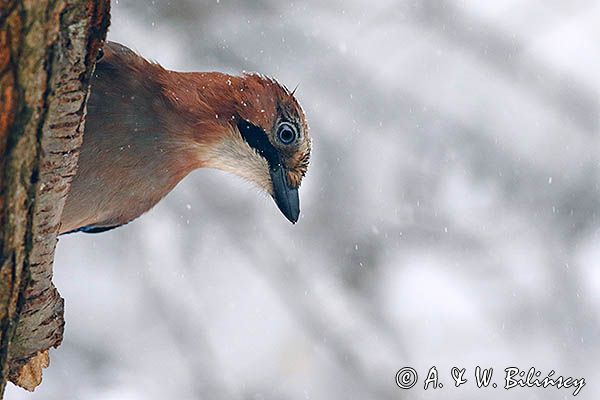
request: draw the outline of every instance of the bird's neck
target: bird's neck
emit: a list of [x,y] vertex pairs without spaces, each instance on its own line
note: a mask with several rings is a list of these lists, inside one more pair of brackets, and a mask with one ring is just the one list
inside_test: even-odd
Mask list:
[[235,119],[241,114],[240,104],[244,103],[242,99],[245,88],[244,79],[240,77],[216,72],[190,73],[183,73],[163,70],[163,72],[156,75],[157,82],[161,90],[160,96],[164,101],[160,103],[164,107],[161,111],[169,137],[203,148],[214,146],[231,128]]
[[[235,116],[239,114],[238,102],[234,101],[244,89],[243,78],[216,72],[198,73],[184,73],[166,70],[152,64],[156,71],[148,71],[142,76],[133,75],[127,78],[127,82],[113,82],[107,79],[101,81],[92,93],[90,110],[93,118],[94,105],[96,105],[102,124],[110,128],[111,134],[118,135],[118,139],[111,142],[136,147],[142,151],[130,154],[142,159],[169,159],[176,175],[184,175],[197,168],[210,166],[206,156],[219,146],[219,141],[230,133]],[[131,74],[140,74],[136,70]],[[87,124],[94,124],[93,120]]]
[[[199,119],[181,100],[193,92],[186,89],[185,81],[181,81],[181,87],[165,87],[159,79],[160,75],[150,73],[143,77],[124,68],[115,75],[112,70],[100,68],[97,72],[88,103],[84,140],[80,152],[79,170],[71,186],[71,201],[67,202],[63,215],[63,232],[85,225],[112,225],[130,221],[151,208],[173,189],[188,173],[197,168],[208,166],[205,154],[210,154],[222,125]],[[193,102],[197,104],[204,100],[200,97]],[[178,97],[170,100],[169,95]],[[216,109],[213,103],[211,109]]]
[[[231,133],[231,118],[236,114],[235,101],[243,91],[242,78],[216,73],[179,73],[166,70],[156,64],[151,64],[130,52],[117,46],[107,48],[106,60],[101,60],[97,65],[88,102],[84,139],[80,152],[79,169],[73,181],[63,214],[61,231],[65,232],[84,226],[107,226],[123,224],[137,217],[152,207],[192,170],[202,167],[223,167],[222,155],[228,153],[221,148],[223,137]],[[233,158],[228,165],[235,164]]]

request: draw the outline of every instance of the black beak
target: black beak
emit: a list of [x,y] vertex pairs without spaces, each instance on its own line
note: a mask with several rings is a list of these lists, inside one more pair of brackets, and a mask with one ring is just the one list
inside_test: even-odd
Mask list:
[[273,187],[273,192],[272,196],[280,210],[288,220],[294,224],[297,222],[300,213],[298,189],[289,187],[286,175],[285,170],[279,163],[273,168],[270,171]]

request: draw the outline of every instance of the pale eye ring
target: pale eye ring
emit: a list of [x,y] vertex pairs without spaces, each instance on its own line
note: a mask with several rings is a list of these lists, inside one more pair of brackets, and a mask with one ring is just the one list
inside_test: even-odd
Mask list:
[[286,122],[282,122],[278,127],[277,132],[277,137],[278,141],[285,145],[293,144],[297,139],[297,133],[295,127],[291,124]]

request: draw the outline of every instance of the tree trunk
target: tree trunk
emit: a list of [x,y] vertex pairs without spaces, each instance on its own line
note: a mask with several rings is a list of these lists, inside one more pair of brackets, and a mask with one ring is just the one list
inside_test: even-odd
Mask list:
[[26,0],[22,1],[0,0],[0,398],[8,380],[31,391],[41,382],[41,368],[48,366],[48,349],[60,345],[64,325],[63,314],[63,301],[52,283],[52,263],[62,211],[71,180],[76,170],[78,150],[82,140],[86,100],[97,53],[104,40],[109,21],[110,0]]

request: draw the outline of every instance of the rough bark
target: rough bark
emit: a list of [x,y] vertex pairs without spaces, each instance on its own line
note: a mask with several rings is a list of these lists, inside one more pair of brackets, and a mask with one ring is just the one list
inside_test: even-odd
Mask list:
[[75,173],[79,147],[82,141],[86,100],[97,53],[105,36],[109,20],[109,0],[30,0],[20,1],[0,0],[0,397],[8,379],[31,391],[41,382],[41,369],[49,364],[48,349],[61,343],[64,324],[62,299],[52,283],[52,263],[61,214],[72,177]]

